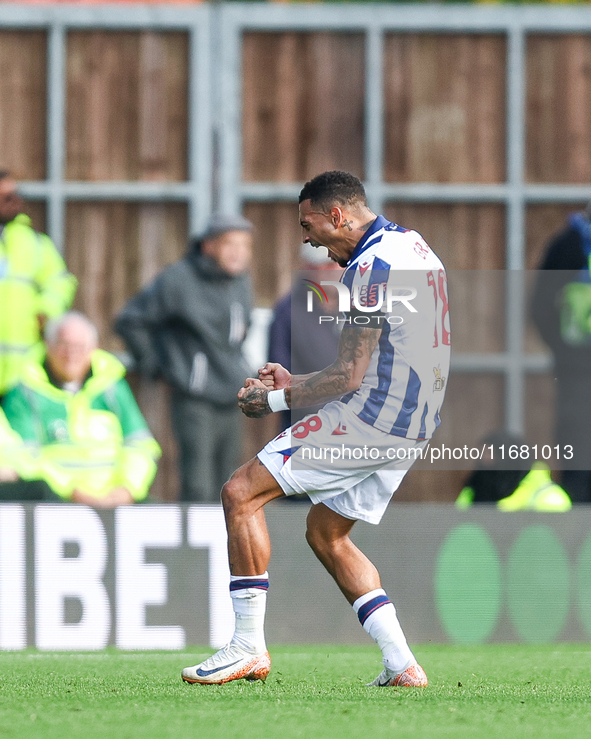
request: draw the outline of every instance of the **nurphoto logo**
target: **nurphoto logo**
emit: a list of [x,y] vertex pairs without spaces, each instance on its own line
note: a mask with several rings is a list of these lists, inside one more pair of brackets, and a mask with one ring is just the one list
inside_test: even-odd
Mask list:
[[352,310],[355,315],[344,318],[340,318],[333,315],[319,315],[319,323],[334,321],[362,325],[370,323],[370,317],[357,314],[381,314],[373,317],[374,319],[385,320],[392,325],[399,325],[405,321],[401,315],[390,315],[396,306],[402,306],[411,313],[417,313],[417,308],[411,303],[417,296],[417,289],[409,286],[389,286],[387,281],[380,282],[376,281],[362,285],[354,285],[352,292],[348,286],[338,281],[322,281],[318,283],[308,279],[303,279],[304,284],[308,287],[306,305],[306,310],[309,314],[314,311],[314,295],[320,302],[321,306],[326,306],[330,303],[325,287],[330,287],[336,289],[338,297],[338,311],[349,315]]

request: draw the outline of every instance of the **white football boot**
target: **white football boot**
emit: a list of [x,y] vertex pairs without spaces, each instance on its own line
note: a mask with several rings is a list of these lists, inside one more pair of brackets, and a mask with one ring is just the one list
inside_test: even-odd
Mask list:
[[231,642],[209,658],[195,666],[184,668],[182,672],[182,679],[186,682],[193,684],[222,684],[233,680],[244,679],[251,681],[265,680],[269,674],[271,662],[268,650],[262,654],[253,654]]
[[419,664],[414,664],[407,667],[402,673],[396,673],[386,667],[376,679],[366,685],[368,686],[385,687],[426,687],[428,684],[428,680],[424,670]]

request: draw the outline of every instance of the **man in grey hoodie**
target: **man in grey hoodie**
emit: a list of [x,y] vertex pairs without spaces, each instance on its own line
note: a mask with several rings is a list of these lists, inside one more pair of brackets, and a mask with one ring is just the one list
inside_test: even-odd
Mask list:
[[249,373],[241,349],[248,327],[251,303],[249,278],[247,274],[252,252],[252,224],[242,216],[213,215],[204,233],[192,240],[187,256],[163,270],[154,281],[129,300],[115,320],[115,330],[124,339],[140,373],[152,379],[162,377],[171,387],[171,421],[178,445],[182,502],[219,502],[221,487],[238,465],[240,453],[240,412],[236,404],[236,394]]

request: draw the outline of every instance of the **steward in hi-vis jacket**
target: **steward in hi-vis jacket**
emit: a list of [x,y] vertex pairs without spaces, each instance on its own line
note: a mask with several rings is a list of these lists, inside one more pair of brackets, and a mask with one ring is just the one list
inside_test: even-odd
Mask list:
[[48,236],[33,230],[29,217],[23,214],[24,203],[16,194],[16,184],[7,173],[0,171],[0,398],[17,379],[25,357],[30,349],[39,342],[45,321],[63,313],[72,303],[77,285],[77,279],[67,271],[64,261]]
[[45,356],[27,361],[23,368],[20,382],[7,395],[4,401],[4,410],[11,425],[39,458],[41,474],[53,490],[65,500],[88,502],[91,497],[97,506],[115,489],[127,489],[131,498],[128,502],[139,501],[145,498],[156,472],[156,461],[160,455],[160,447],[152,436],[124,377],[126,370],[119,360],[105,351],[94,349],[91,355],[89,372],[81,387],[73,392],[68,383],[61,383],[57,381]]

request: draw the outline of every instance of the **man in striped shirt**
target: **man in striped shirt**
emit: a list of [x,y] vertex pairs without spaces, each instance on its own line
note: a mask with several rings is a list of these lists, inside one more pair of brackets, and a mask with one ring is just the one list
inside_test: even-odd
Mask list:
[[[315,247],[326,246],[330,257],[345,269],[340,282],[311,283],[311,291],[323,298],[323,288],[337,290],[344,315],[337,359],[326,369],[304,376],[293,376],[279,364],[268,364],[239,392],[239,404],[246,416],[261,417],[275,411],[326,403],[322,409],[294,424],[233,475],[222,491],[228,532],[231,576],[230,590],[237,619],[233,641],[203,663],[183,670],[183,680],[192,683],[222,683],[239,678],[264,679],[271,668],[263,631],[270,545],[262,506],[274,498],[306,492],[314,504],[307,518],[307,541],[356,612],[361,623],[382,649],[384,669],[370,685],[424,687],[428,679],[408,646],[393,605],[382,588],[378,570],[348,537],[356,519],[378,524],[394,492],[414,460],[420,456],[437,427],[449,369],[450,335],[446,274],[443,265],[417,232],[404,229],[369,210],[362,183],[346,172],[324,172],[306,184],[300,194],[300,219],[305,241]],[[311,297],[305,310],[313,308]]]

